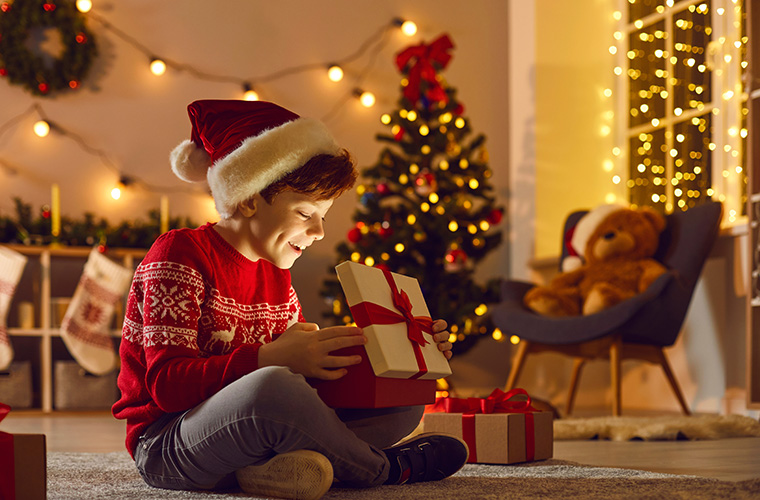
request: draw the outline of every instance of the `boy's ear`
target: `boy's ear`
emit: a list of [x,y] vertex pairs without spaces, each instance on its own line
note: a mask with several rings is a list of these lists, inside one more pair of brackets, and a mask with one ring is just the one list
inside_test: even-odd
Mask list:
[[256,213],[257,209],[257,201],[256,196],[253,196],[248,199],[238,204],[238,209],[243,216],[247,217],[251,217]]

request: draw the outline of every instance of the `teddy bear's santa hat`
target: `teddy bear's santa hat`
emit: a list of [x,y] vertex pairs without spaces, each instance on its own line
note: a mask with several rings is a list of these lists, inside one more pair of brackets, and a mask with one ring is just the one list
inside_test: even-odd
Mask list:
[[563,272],[568,272],[578,268],[583,264],[587,245],[591,236],[604,219],[612,213],[629,207],[619,203],[601,205],[591,210],[581,218],[572,230],[572,234],[566,243],[568,247],[568,256],[563,259],[561,267]]

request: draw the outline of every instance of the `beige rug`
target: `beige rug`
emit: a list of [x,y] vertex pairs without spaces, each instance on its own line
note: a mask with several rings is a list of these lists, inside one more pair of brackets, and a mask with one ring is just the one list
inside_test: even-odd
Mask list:
[[625,417],[570,418],[554,420],[554,440],[575,440],[604,439],[616,441],[641,440],[706,440],[739,437],[760,437],[760,422],[750,417],[739,415],[699,415],[695,416]]

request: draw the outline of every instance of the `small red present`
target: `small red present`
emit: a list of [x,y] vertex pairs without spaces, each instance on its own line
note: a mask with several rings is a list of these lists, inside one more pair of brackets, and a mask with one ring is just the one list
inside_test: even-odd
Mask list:
[[368,338],[366,346],[338,350],[335,355],[362,355],[362,363],[348,368],[348,374],[336,381],[313,381],[312,385],[317,388],[319,395],[329,406],[347,408],[371,408],[430,404],[435,400],[435,380],[452,374],[448,362],[432,337],[432,321],[418,282],[414,278],[352,262],[344,262],[335,267],[354,320]]
[[[46,496],[46,450],[45,435],[37,434],[15,434],[0,432],[0,499],[7,500],[44,500]],[[0,422],[4,419],[11,409],[8,405],[0,403]]]
[[[464,440],[469,448],[468,463],[482,463],[505,464],[547,459],[553,457],[553,413],[539,411],[532,407],[529,395],[522,389],[514,389],[506,393],[496,388],[488,398],[438,398],[435,404],[428,407],[423,419],[424,432],[439,432],[454,435]],[[523,394],[527,399],[514,401],[513,397]]]

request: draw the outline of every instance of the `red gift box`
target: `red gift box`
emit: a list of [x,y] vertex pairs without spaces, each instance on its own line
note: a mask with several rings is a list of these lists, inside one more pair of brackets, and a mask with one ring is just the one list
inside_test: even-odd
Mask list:
[[432,322],[417,279],[351,262],[345,262],[335,267],[356,324],[362,328],[369,341],[366,345],[335,351],[335,355],[361,355],[362,363],[348,367],[348,373],[340,379],[333,381],[312,381],[320,396],[329,406],[341,408],[373,408],[430,404],[435,401],[435,380],[451,374],[448,361],[432,339]]
[[[541,412],[532,407],[529,395],[522,389],[514,389],[506,393],[496,388],[488,398],[438,398],[435,404],[428,407],[423,419],[424,432],[439,432],[453,435],[465,440],[469,449],[468,463],[495,463],[504,464],[531,461],[551,458],[553,454],[553,416],[551,412]],[[511,401],[517,395],[526,396],[526,400]]]
[[[0,432],[0,500],[44,500],[46,496],[46,452],[45,435],[37,434],[15,434]],[[0,422],[4,419],[11,409],[8,405],[0,403]]]

